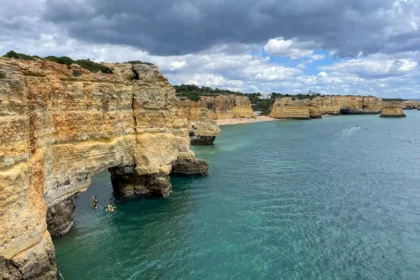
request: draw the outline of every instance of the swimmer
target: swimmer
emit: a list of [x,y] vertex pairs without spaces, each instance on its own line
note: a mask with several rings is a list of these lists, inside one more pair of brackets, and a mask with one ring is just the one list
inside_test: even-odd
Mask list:
[[92,198],[93,201],[96,202],[99,200],[97,198],[95,194]]
[[115,207],[112,206],[108,204],[107,207],[106,211],[110,212],[114,212]]
[[97,209],[97,206],[95,202],[92,202],[91,205],[92,208]]

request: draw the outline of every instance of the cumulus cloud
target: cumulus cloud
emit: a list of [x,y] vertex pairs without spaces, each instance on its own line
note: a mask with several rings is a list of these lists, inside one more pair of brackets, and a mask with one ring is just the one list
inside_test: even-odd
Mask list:
[[[10,49],[35,55],[65,55],[75,58],[89,58],[99,61],[116,61],[141,60],[157,64],[173,84],[188,83],[246,91],[302,93],[309,90],[332,94],[371,94],[390,97],[418,97],[420,93],[420,75],[417,65],[420,60],[419,4],[417,0],[311,0],[285,0],[280,2],[271,0],[228,0],[224,1],[186,0],[124,0],[76,0],[72,1],[56,0],[3,1],[0,13],[0,52],[4,53]],[[278,56],[289,59],[275,60]]]
[[[361,51],[366,55],[380,51],[392,52],[396,48],[401,51],[420,46],[419,35],[417,28],[419,21],[418,15],[420,11],[417,1],[399,0],[314,0],[310,1],[298,0],[285,0],[280,2],[269,0],[229,0],[225,1],[189,0],[156,0],[152,1],[140,0],[79,0],[75,1],[57,0],[45,0],[45,8],[42,13],[44,21],[51,22],[59,25],[74,38],[97,43],[124,44],[144,49],[153,54],[168,55],[193,53],[208,49],[216,45],[237,43],[250,44],[261,44],[272,38],[284,37],[285,42],[294,38],[319,44],[322,48],[330,50],[335,49],[340,56],[355,56]],[[401,36],[409,38],[410,42],[401,41]]]
[[325,66],[320,68],[321,70],[342,73],[350,73],[355,74],[361,77],[374,78],[380,78],[392,76],[396,76],[405,75],[413,72],[417,67],[417,62],[410,59],[379,60],[367,59],[352,59],[350,60],[336,63],[330,66]]
[[314,50],[313,50],[316,46],[316,44],[312,42],[299,42],[296,40],[285,40],[282,37],[278,38],[271,39],[265,44],[264,49],[267,54],[271,56],[279,56],[290,57],[291,59],[308,58],[312,58],[316,60],[322,59],[324,57],[318,54],[314,54]]

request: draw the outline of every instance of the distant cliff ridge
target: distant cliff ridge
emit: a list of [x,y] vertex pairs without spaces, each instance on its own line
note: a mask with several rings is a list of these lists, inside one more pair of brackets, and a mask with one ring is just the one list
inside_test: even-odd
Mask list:
[[383,106],[382,99],[370,96],[317,96],[312,99],[295,99],[290,97],[282,98],[277,98],[273,105],[270,115],[271,117],[281,119],[301,119],[318,118],[323,115],[355,114],[379,114]]
[[249,98],[245,96],[229,95],[220,95],[218,96],[201,96],[200,101],[193,101],[183,98],[182,103],[183,107],[188,119],[195,121],[199,120],[200,111],[203,109],[206,109],[210,111],[210,115],[215,119],[245,118],[255,118],[255,114],[253,112]]
[[166,197],[172,192],[168,174],[206,174],[208,164],[197,159],[189,147],[189,123],[180,102],[175,96],[175,90],[161,74],[157,66],[142,64],[106,64],[113,69],[113,74],[89,71],[76,64],[64,65],[43,60],[28,61],[15,59],[0,58],[0,271],[0,279],[55,279],[56,272],[54,247],[50,235],[56,236],[66,233],[73,224],[74,205],[73,197],[89,187],[93,175],[104,170],[110,170],[114,191],[125,197],[151,196]]

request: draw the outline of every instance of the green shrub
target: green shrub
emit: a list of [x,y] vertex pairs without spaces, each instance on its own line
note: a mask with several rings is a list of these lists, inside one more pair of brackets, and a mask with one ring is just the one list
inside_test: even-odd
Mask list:
[[89,59],[82,59],[80,60],[76,60],[75,63],[88,70],[92,72],[102,71],[100,72],[105,73],[111,74],[113,73],[112,69],[104,65],[94,62]]
[[86,69],[92,72],[96,72],[100,71],[104,73],[112,74],[113,73],[112,69],[104,65],[94,62],[89,59],[74,60],[70,58],[65,56],[59,57],[51,56],[49,56],[45,58],[45,60],[55,62],[57,63],[66,65],[77,64]]
[[0,72],[0,79],[4,79],[6,76],[3,72]]
[[[113,70],[107,66],[94,62],[89,59],[74,60],[68,57],[64,56],[60,57],[52,56],[46,56],[43,60],[54,62],[68,66],[74,63],[79,65],[84,68],[92,72],[96,72],[100,71],[104,73],[112,74]],[[10,51],[3,56],[4,57],[27,60],[43,59],[38,56],[30,56],[25,54],[19,53],[12,51]],[[147,64],[149,63],[144,63]]]
[[49,56],[45,57],[45,60],[55,62],[61,64],[70,65],[74,63],[74,61],[70,58],[65,56],[59,57],[52,56]]
[[398,98],[382,98],[383,101],[390,102],[400,102],[404,101],[404,99]]
[[36,60],[34,59],[39,57],[35,56],[30,56],[25,54],[19,53],[13,51],[9,51],[9,52],[2,56],[4,57],[16,59],[31,60]]
[[134,64],[142,64],[151,65],[149,66],[155,65],[149,62],[144,62],[137,60],[134,61],[128,61],[125,63]]
[[73,70],[72,75],[75,77],[81,76],[83,74],[81,72],[77,70]]

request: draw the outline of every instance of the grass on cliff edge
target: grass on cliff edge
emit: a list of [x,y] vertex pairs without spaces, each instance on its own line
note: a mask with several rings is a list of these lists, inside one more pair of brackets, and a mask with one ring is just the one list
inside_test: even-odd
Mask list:
[[32,56],[12,51],[9,52],[2,56],[9,58],[27,60],[34,60],[38,59],[43,60],[55,62],[61,64],[67,65],[76,64],[80,65],[83,68],[89,70],[87,71],[96,72],[100,71],[103,73],[112,74],[113,70],[107,66],[94,62],[89,59],[74,60],[70,58],[65,56],[61,57],[49,56],[42,58],[38,56]]
[[[77,64],[83,68],[89,70],[87,71],[96,72],[100,71],[103,73],[111,74],[114,72],[111,68],[99,63],[97,63],[88,59],[73,60],[72,58],[64,56],[60,57],[52,56],[48,56],[44,58],[37,56],[32,56],[21,53],[18,53],[14,51],[10,51],[2,56],[15,59],[30,60],[40,59],[41,60],[45,60],[62,64],[66,65]],[[131,61],[125,62],[132,64],[142,64],[153,65],[152,63],[139,61]],[[74,75],[74,72],[72,76],[78,76],[81,74]]]

